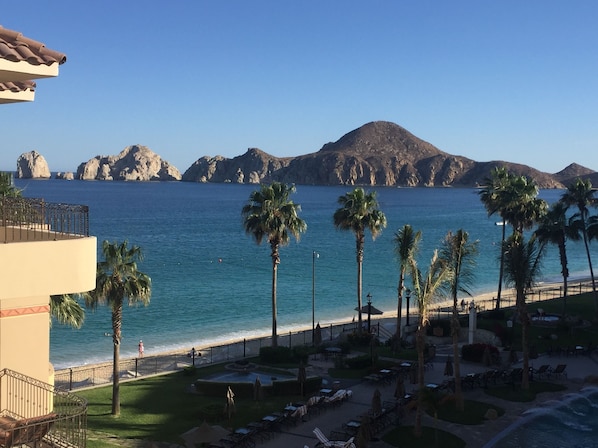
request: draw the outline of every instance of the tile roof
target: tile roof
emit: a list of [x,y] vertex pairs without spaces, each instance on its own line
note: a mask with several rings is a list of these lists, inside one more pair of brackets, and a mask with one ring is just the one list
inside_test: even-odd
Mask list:
[[38,41],[25,37],[20,33],[0,26],[0,58],[15,62],[25,61],[33,65],[51,65],[55,63],[62,64],[66,61],[66,55],[57,51],[46,48],[44,44]]
[[0,82],[0,91],[4,91],[9,90],[12,92],[20,92],[28,90],[34,91],[36,87],[36,82],[29,80],[28,81],[12,82]]

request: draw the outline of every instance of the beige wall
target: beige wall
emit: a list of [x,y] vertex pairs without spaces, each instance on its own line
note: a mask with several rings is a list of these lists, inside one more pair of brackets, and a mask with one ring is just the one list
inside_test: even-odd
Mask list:
[[8,368],[47,383],[53,382],[53,371],[49,361],[49,299],[51,295],[89,291],[95,287],[97,248],[96,237],[87,237],[67,240],[0,244],[0,368]]

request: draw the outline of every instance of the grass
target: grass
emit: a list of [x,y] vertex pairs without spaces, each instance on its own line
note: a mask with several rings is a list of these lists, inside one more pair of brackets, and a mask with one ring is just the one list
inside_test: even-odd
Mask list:
[[77,394],[88,400],[88,448],[122,447],[121,439],[138,439],[154,441],[165,441],[182,444],[180,435],[195,426],[199,426],[202,420],[202,409],[211,408],[220,410],[209,423],[218,424],[226,428],[237,428],[268,414],[274,410],[280,410],[290,401],[299,401],[301,396],[265,397],[262,401],[256,402],[251,399],[236,399],[236,412],[230,421],[224,415],[225,397],[207,397],[185,392],[193,378],[180,371],[172,374],[143,379],[131,382],[122,383],[120,388],[121,398],[121,415],[117,419],[111,415],[111,386],[81,391]]
[[528,390],[522,390],[519,388],[514,388],[510,385],[499,386],[485,389],[485,393],[488,395],[505,400],[516,402],[531,402],[535,400],[538,394],[545,392],[559,392],[567,389],[563,384],[540,381],[535,381],[530,383],[530,386]]
[[441,420],[464,425],[476,425],[484,423],[486,420],[485,415],[489,409],[494,409],[498,416],[502,416],[506,411],[502,408],[495,405],[483,402],[471,400],[464,400],[464,411],[457,411],[454,400],[449,400],[441,405],[438,410],[438,418]]

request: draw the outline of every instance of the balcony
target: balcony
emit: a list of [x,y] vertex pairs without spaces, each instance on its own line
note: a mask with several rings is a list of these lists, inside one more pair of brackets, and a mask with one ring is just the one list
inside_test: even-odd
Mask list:
[[52,386],[8,369],[2,369],[0,375],[0,447],[7,448],[26,445],[32,448],[84,448],[86,444],[87,412],[87,404],[85,400],[71,393],[57,389]]
[[0,202],[0,241],[5,243],[31,241],[52,241],[85,237],[89,236],[89,212],[87,206],[45,202],[43,199],[1,197]]

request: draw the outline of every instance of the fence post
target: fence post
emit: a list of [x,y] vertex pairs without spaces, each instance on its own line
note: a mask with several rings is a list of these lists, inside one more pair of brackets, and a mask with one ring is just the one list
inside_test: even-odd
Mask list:
[[69,390],[72,390],[73,378],[73,370],[71,367],[69,370]]
[[247,357],[246,356],[246,338],[244,338],[243,341],[243,358]]
[[138,358],[135,358],[135,378],[139,377],[138,376]]

